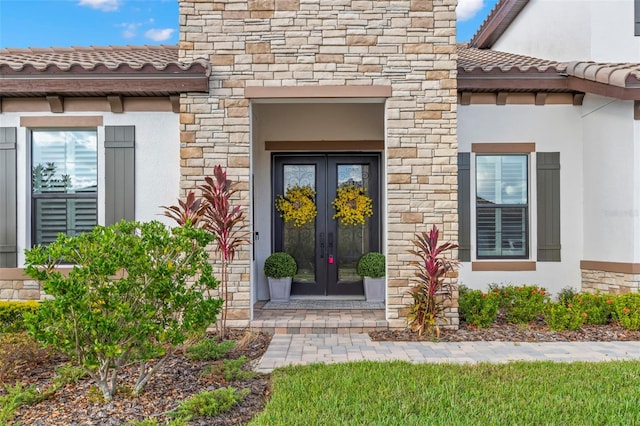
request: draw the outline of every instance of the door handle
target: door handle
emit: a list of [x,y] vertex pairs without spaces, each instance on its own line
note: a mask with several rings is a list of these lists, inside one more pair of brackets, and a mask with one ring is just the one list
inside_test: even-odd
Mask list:
[[328,233],[328,263],[330,264],[334,264],[333,245],[333,233]]
[[319,239],[320,241],[320,258],[324,258],[325,245],[324,240],[324,233],[320,233]]

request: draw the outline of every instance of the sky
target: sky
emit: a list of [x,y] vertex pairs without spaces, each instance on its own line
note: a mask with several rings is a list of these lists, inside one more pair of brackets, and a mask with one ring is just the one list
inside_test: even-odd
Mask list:
[[[128,45],[141,45],[176,44],[178,40],[178,0],[0,0],[0,48],[50,47]],[[498,0],[458,0],[458,41],[468,41],[479,27]]]

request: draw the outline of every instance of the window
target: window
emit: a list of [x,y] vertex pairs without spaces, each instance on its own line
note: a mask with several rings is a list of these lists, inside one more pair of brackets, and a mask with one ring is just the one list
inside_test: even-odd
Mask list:
[[88,231],[97,224],[97,133],[95,129],[89,130],[31,130],[32,200],[32,244],[47,244],[55,240],[58,233],[73,235]]
[[528,155],[514,154],[510,155],[476,155],[476,216],[477,258],[528,258],[529,243],[528,238]]

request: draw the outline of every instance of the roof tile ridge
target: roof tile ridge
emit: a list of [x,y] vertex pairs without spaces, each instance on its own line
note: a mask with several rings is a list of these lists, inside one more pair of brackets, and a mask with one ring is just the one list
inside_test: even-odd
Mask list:
[[[562,72],[566,72],[566,63],[557,61],[520,54],[490,49],[480,49],[476,47],[461,47],[461,57],[471,62],[475,60],[484,60],[491,63],[465,65],[458,62],[458,68],[468,72],[472,72],[478,70],[485,72],[490,72],[496,70],[503,72],[513,72],[512,70],[523,72],[523,73],[535,71],[543,73],[549,71]],[[471,52],[471,57],[464,57],[464,51]],[[512,59],[514,63],[504,63],[510,59]],[[516,61],[525,63],[515,63]]]
[[469,43],[471,44],[476,37],[488,26],[490,21],[493,20],[495,14],[497,14],[497,11],[502,7],[502,3],[506,3],[507,0],[499,0],[490,11],[489,13],[475,33],[472,37]]
[[72,63],[62,65],[49,63],[39,66],[32,63],[26,63],[15,66],[8,63],[0,63],[0,69],[4,68],[8,68],[16,72],[57,73],[67,73],[72,74],[75,72],[93,72],[97,73],[101,72],[118,73],[154,71],[164,71],[173,67],[184,71],[188,71],[196,64],[202,66],[207,76],[210,76],[210,64],[204,60],[198,59],[188,63],[170,62],[165,64],[159,65],[149,62],[145,62],[138,65],[133,65],[129,63],[119,63],[114,66],[101,62],[94,63],[90,64]]
[[[481,48],[490,48],[493,44],[494,40],[490,40],[492,35],[497,31],[499,38],[505,30],[498,28],[493,28],[490,33],[486,33],[486,32],[494,21],[498,21],[497,27],[503,21],[507,20],[507,27],[509,26],[522,10],[529,2],[529,0],[499,0],[482,23],[476,32],[471,38],[470,43]],[[512,12],[516,13],[512,16],[509,16]]]

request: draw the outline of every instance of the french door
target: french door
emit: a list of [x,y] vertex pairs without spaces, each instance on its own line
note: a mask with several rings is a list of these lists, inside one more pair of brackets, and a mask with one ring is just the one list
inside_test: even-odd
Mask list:
[[[297,155],[273,154],[273,206],[277,196],[286,193],[287,187],[308,186],[314,189],[317,214],[314,221],[298,226],[283,220],[274,208],[273,213],[274,231],[273,250],[288,252],[297,260],[298,272],[292,284],[292,295],[363,295],[363,284],[356,271],[357,263],[362,254],[371,251],[380,251],[379,178],[379,164],[380,158],[378,154],[346,154]],[[372,200],[373,214],[365,220],[363,225],[344,224],[339,220],[333,218],[336,212],[332,204],[339,188],[347,185],[364,188],[368,197]]]

